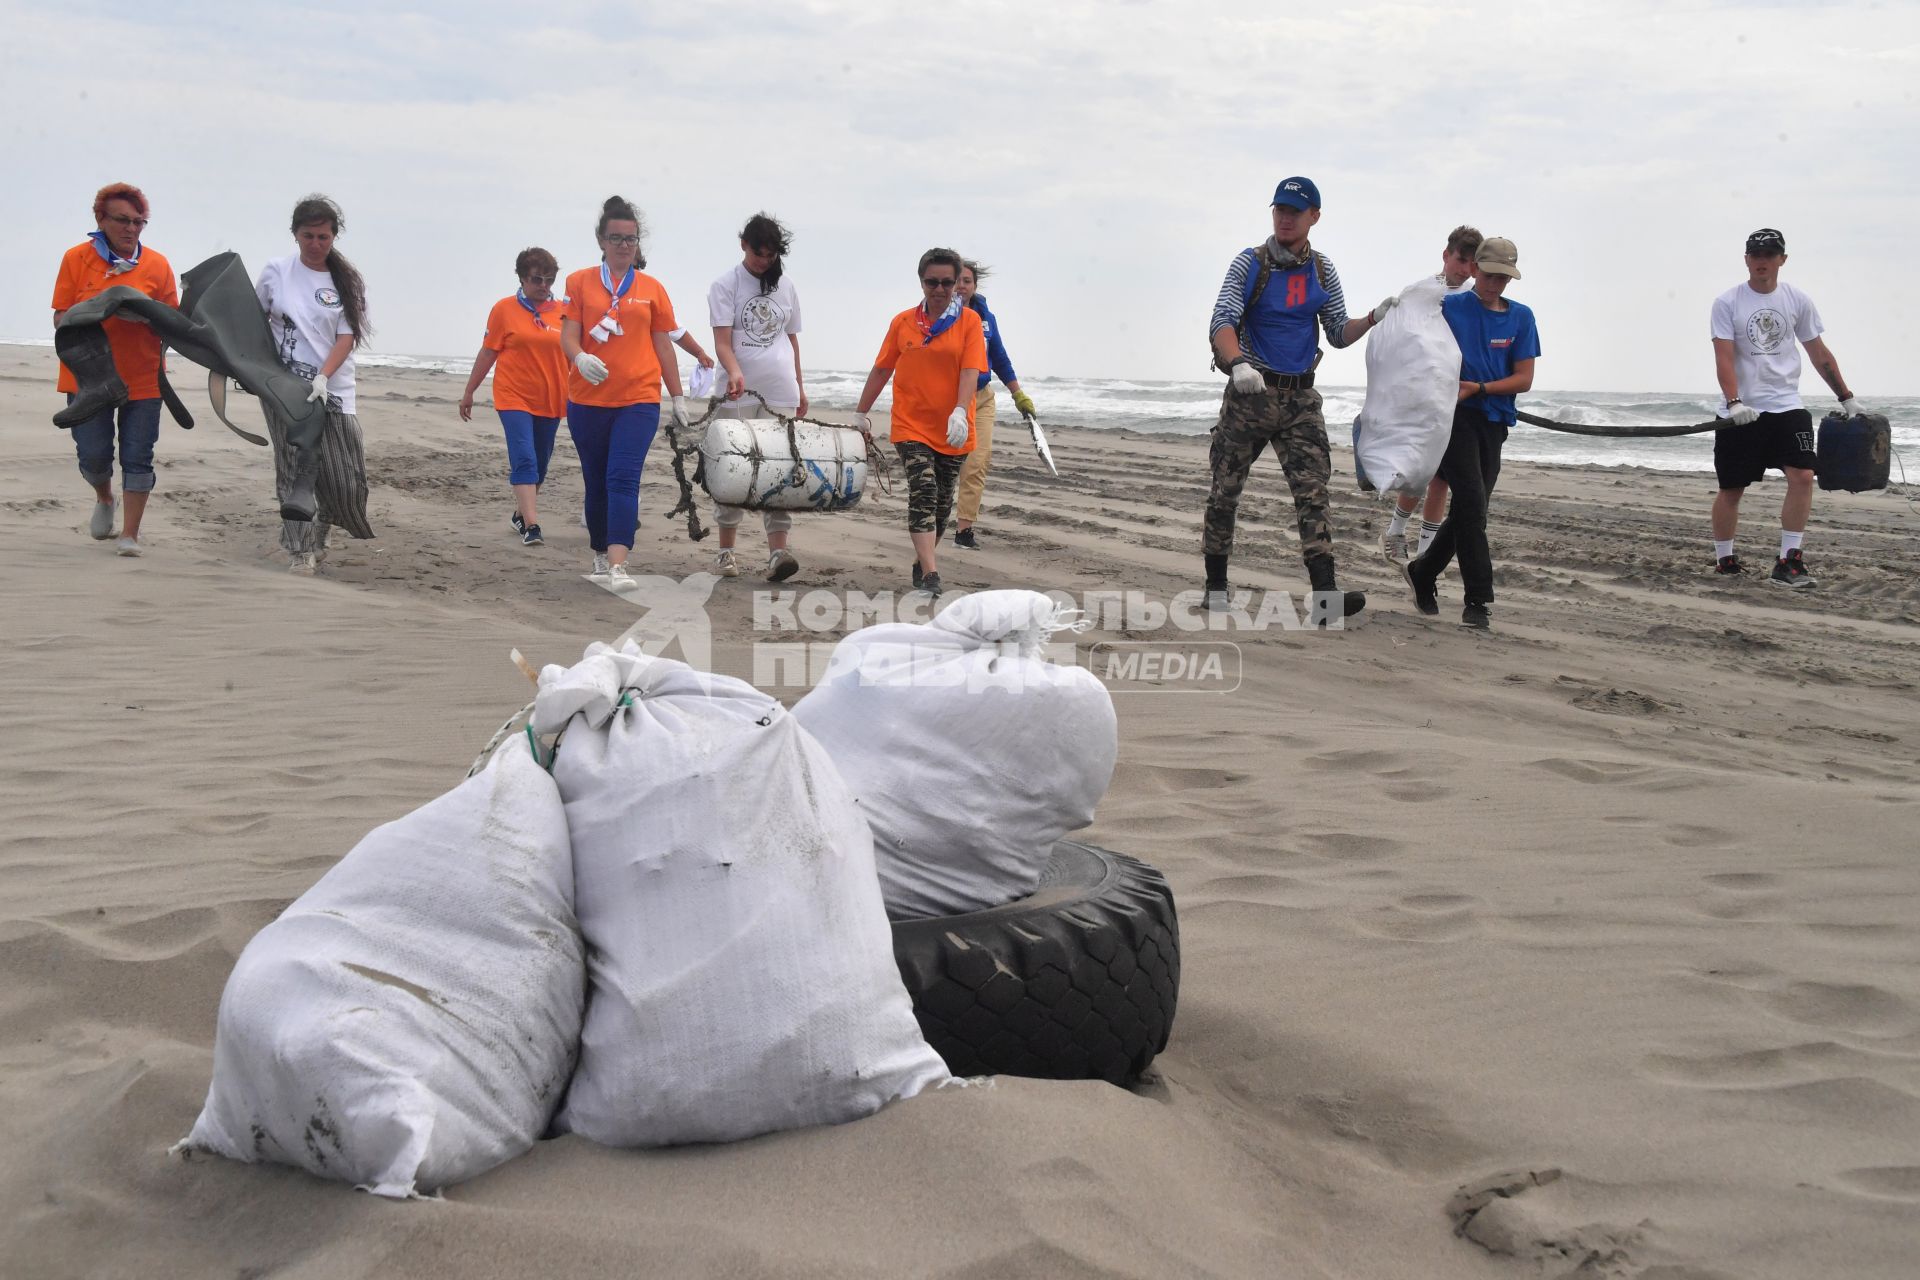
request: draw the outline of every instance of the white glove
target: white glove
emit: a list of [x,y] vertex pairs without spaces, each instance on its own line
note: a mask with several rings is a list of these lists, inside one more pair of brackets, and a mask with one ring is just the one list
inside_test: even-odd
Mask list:
[[316,402],[325,403],[329,393],[327,376],[321,373],[316,373],[311,380],[311,390],[308,398],[309,402]]
[[1230,373],[1232,389],[1240,394],[1254,394],[1264,391],[1266,387],[1265,381],[1259,371],[1249,361],[1233,365]]
[[589,353],[582,352],[573,359],[575,368],[583,378],[591,384],[598,385],[608,378],[608,369],[604,362]]
[[1385,297],[1370,313],[1371,322],[1376,325],[1382,321],[1388,312],[1400,303],[1397,295]]
[[1849,419],[1865,415],[1866,411],[1859,403],[1857,398],[1849,397],[1840,402],[1840,412]]
[[1728,417],[1733,424],[1737,426],[1749,425],[1759,417],[1759,411],[1744,403],[1734,403],[1729,406]]
[[853,425],[864,434],[871,435],[873,426],[871,418],[868,413],[856,411],[853,415],[854,421]]
[[685,396],[673,396],[671,402],[671,420],[674,427],[682,429],[689,427],[690,422]]
[[949,416],[947,427],[947,441],[950,447],[959,448],[965,444],[969,435],[970,427],[966,410],[964,406],[956,406]]

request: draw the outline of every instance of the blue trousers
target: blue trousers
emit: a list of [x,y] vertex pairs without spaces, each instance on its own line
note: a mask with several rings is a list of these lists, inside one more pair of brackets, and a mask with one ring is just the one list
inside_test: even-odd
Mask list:
[[80,472],[89,485],[103,485],[111,482],[117,434],[122,475],[122,487],[125,492],[151,492],[155,486],[154,455],[159,432],[162,401],[157,398],[130,400],[116,409],[110,408],[71,428]]
[[660,406],[657,402],[614,407],[587,406],[568,401],[567,423],[581,464],[585,493],[585,511],[592,550],[603,554],[611,543],[631,548],[638,521],[639,483],[647,454],[659,426]]
[[504,431],[511,468],[510,483],[514,485],[544,485],[557,433],[559,419],[555,417],[537,417],[528,412],[519,410],[497,410]]

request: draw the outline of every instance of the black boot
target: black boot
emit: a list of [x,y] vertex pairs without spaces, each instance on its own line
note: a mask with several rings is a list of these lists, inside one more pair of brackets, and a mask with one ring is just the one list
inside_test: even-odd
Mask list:
[[[1337,592],[1334,560],[1330,557],[1317,557],[1307,562],[1312,590],[1316,594]],[[1343,617],[1352,617],[1358,614],[1365,608],[1366,600],[1364,593],[1356,591],[1342,592]]]
[[127,402],[130,391],[114,366],[110,341],[102,326],[95,324],[57,328],[55,344],[59,359],[73,375],[78,389],[73,402],[52,416],[56,426],[68,429]]
[[1203,594],[1205,607],[1210,611],[1224,611],[1230,607],[1230,593],[1227,571],[1229,557],[1224,554],[1204,553],[1205,579]]

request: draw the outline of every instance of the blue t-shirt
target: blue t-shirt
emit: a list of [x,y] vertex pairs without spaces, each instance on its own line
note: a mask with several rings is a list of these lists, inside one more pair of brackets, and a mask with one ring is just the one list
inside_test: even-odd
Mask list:
[[[1512,375],[1516,361],[1537,358],[1541,352],[1533,313],[1525,304],[1509,301],[1505,311],[1489,310],[1472,290],[1443,297],[1443,314],[1453,333],[1462,355],[1461,380],[1473,382],[1492,382]],[[1488,394],[1478,400],[1488,421],[1511,425],[1517,421],[1514,396]]]

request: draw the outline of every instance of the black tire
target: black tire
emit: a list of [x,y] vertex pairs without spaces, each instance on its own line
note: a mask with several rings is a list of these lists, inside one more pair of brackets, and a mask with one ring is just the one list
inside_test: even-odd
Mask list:
[[1035,893],[1006,905],[959,915],[893,922],[896,958],[924,1035],[957,1076],[999,1074],[1058,1079],[1100,1078],[1120,1086],[1134,1082],[1169,1041],[1179,986],[1178,926],[1173,896],[1164,876],[1151,866],[1123,855],[1071,841],[1060,841]]

